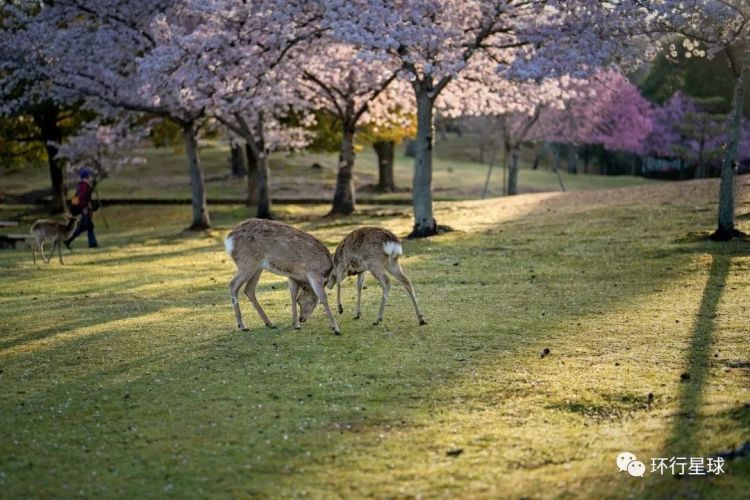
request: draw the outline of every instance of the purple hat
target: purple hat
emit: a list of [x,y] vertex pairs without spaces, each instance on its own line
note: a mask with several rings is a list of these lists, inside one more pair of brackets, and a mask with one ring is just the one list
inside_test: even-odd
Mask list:
[[79,171],[80,180],[85,178],[90,177],[93,175],[93,171],[89,168],[84,168]]

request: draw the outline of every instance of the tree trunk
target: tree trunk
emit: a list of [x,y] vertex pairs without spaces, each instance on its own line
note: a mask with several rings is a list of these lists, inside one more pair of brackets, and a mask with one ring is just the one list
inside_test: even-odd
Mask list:
[[52,213],[60,213],[67,210],[67,195],[63,165],[57,155],[58,151],[58,145],[62,143],[62,131],[58,123],[59,115],[59,109],[53,105],[48,105],[33,114],[34,121],[41,131],[41,136],[44,143],[47,156],[50,175],[52,192],[50,211]]
[[355,211],[355,193],[353,180],[354,150],[354,142],[355,128],[345,124],[339,159],[339,165],[332,207],[329,215],[349,215]]
[[481,197],[481,199],[485,199],[488,194],[491,176],[492,171],[494,166],[497,149],[497,146],[493,144],[493,146],[491,158]]
[[263,219],[272,219],[270,188],[270,170],[268,166],[268,156],[262,149],[257,158],[257,212],[256,217]]
[[210,227],[210,221],[205,191],[205,185],[204,178],[199,159],[198,147],[195,127],[193,122],[184,122],[182,126],[189,171],[191,180],[192,192],[192,222],[189,230],[202,230]]
[[429,89],[420,86],[416,88],[417,118],[416,154],[414,166],[413,187],[413,207],[415,222],[410,237],[425,237],[437,234],[437,224],[433,215],[431,182],[432,178],[433,123],[433,117],[434,97],[431,97]]
[[576,146],[572,144],[566,145],[567,160],[568,168],[568,172],[572,174],[577,174],[578,170],[578,154]]
[[544,143],[550,152],[552,157],[552,169],[556,176],[562,192],[566,191],[562,177],[560,173],[559,166],[559,150],[556,144],[552,143]]
[[394,177],[394,155],[395,141],[378,141],[373,144],[373,148],[377,154],[379,175],[377,190],[383,192],[396,192],[396,187]]
[[566,191],[562,177],[560,173],[559,169],[555,168],[555,173],[559,183],[561,191],[564,192]]
[[719,196],[718,228],[711,236],[712,240],[725,241],[733,238],[741,234],[734,228],[734,173],[737,162],[738,145],[742,116],[742,111],[744,99],[744,78],[745,70],[744,66],[739,69],[739,74],[735,82],[734,92],[727,141],[723,152]]
[[506,150],[506,155],[509,155],[510,160],[508,174],[508,182],[507,191],[508,195],[514,195],[518,194],[518,162],[519,152],[518,147],[514,147]]
[[552,159],[552,170],[555,171],[559,170],[560,164],[560,155],[559,146],[554,143],[545,143],[551,153]]
[[230,156],[231,174],[235,177],[241,178],[247,175],[247,171],[244,153],[242,147],[236,142],[232,141],[230,144]]
[[252,207],[257,205],[258,201],[258,174],[257,161],[253,152],[252,148],[249,143],[245,142],[245,150],[247,161],[247,193],[246,206]]
[[542,155],[541,153],[542,152],[537,150],[535,154],[534,160],[532,166],[532,170],[538,170],[539,164],[540,164]]

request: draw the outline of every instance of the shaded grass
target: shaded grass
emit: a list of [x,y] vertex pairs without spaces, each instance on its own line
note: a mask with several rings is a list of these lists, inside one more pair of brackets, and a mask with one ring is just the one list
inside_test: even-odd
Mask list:
[[[346,284],[342,338],[330,336],[321,311],[297,333],[289,327],[288,292],[281,278],[264,274],[258,296],[279,330],[265,330],[248,304],[242,306],[253,331],[236,333],[225,286],[234,271],[221,249],[221,235],[244,216],[242,208],[215,210],[218,229],[199,235],[180,234],[190,207],[109,208],[110,229],[100,231],[101,250],[76,250],[64,266],[34,267],[25,252],[0,252],[3,287],[0,291],[0,381],[8,390],[0,392],[0,485],[7,496],[93,496],[377,496],[546,497],[705,496],[740,499],[750,486],[748,461],[729,462],[727,476],[683,481],[651,474],[642,480],[617,474],[614,458],[626,449],[644,460],[674,453],[707,456],[747,440],[748,371],[747,294],[750,284],[750,249],[744,240],[718,245],[690,235],[698,228],[713,226],[713,181],[642,189],[560,195],[530,195],[513,199],[438,205],[437,219],[460,230],[431,240],[405,241],[404,268],[413,280],[429,324],[418,328],[407,295],[394,286],[383,326],[372,327],[368,319],[376,313],[379,291],[371,278],[363,298],[364,321],[352,321],[354,283]],[[404,235],[411,226],[407,208],[375,208],[346,220],[318,220],[326,207],[284,207],[284,214],[332,246],[350,229],[364,223],[383,224]]]

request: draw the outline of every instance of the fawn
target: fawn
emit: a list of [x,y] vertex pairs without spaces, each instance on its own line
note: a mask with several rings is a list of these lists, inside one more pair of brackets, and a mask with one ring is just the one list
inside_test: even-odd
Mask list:
[[382,288],[382,298],[378,314],[373,324],[377,325],[382,321],[390,287],[390,281],[387,275],[386,270],[398,281],[404,286],[412,301],[420,325],[426,324],[418,305],[414,291],[410,280],[404,273],[398,261],[398,257],[403,253],[401,243],[398,237],[388,230],[377,227],[364,227],[356,230],[347,235],[336,248],[334,258],[333,282],[329,282],[329,289],[337,283],[337,303],[339,313],[343,313],[340,290],[341,284],[348,276],[357,275],[357,301],[354,319],[359,319],[361,314],[361,294],[366,271],[370,271],[380,284]]
[[[62,257],[61,247],[63,242],[71,237],[77,228],[79,223],[80,217],[66,214],[64,223],[58,221],[43,219],[37,220],[31,227],[30,232],[32,239],[31,245],[33,261],[36,265],[36,251],[39,250],[45,263],[49,264],[57,246],[60,264],[64,264]],[[52,250],[48,259],[45,256],[43,247],[45,242],[52,242]]]
[[[300,322],[305,322],[320,301],[329,319],[331,328],[337,336],[341,333],[329,306],[325,292],[325,285],[332,281],[333,260],[326,246],[314,237],[289,225],[279,222],[261,219],[250,219],[242,223],[229,233],[225,240],[225,249],[237,265],[237,271],[229,285],[230,296],[234,309],[238,328],[244,331],[249,330],[242,319],[237,297],[239,289],[245,284],[245,293],[268,328],[274,328],[255,296],[255,290],[261,274],[264,269],[287,277],[291,296],[292,318],[293,328],[300,329]],[[300,315],[297,314],[297,304],[300,308]]]

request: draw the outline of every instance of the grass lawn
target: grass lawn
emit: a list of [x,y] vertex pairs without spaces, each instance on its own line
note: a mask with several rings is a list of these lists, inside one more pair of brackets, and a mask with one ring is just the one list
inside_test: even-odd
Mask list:
[[[167,148],[147,148],[137,152],[148,161],[144,165],[128,167],[122,171],[113,173],[100,187],[100,197],[169,198],[190,199],[190,185],[183,152]],[[336,179],[337,154],[300,154],[291,155],[276,154],[271,157],[272,196],[279,198],[299,198],[332,199]],[[487,165],[465,160],[465,145],[460,138],[451,136],[436,147],[433,175],[435,198],[445,200],[480,198],[487,174]],[[246,196],[246,181],[229,176],[229,154],[227,145],[209,140],[201,150],[201,158],[205,174],[208,198],[242,198]],[[368,146],[358,154],[355,169],[355,181],[360,199],[410,199],[409,191],[383,195],[374,192],[371,187],[377,183],[377,166],[375,153]],[[0,175],[0,193],[18,194],[49,187],[49,175],[45,165]],[[622,187],[649,184],[659,182],[639,177],[620,176],[575,175],[561,172],[565,186],[568,191]],[[535,170],[524,168],[520,171],[519,184],[522,191],[560,191],[555,173],[547,169]],[[413,159],[403,156],[403,147],[398,147],[395,164],[395,178],[400,189],[411,188]],[[502,195],[502,169],[494,168],[490,185],[490,196]],[[312,169],[311,164],[318,162],[323,168],[319,170]],[[73,187],[75,179],[71,177],[68,182]]]
[[[286,281],[266,272],[259,286],[259,299],[279,329],[266,330],[246,300],[241,303],[251,332],[237,333],[226,286],[234,270],[222,247],[223,235],[247,215],[244,208],[214,207],[215,230],[197,235],[180,234],[189,219],[189,207],[108,207],[109,230],[99,225],[100,250],[85,250],[82,237],[64,265],[34,266],[27,251],[0,251],[0,496],[8,498],[65,496],[118,497],[298,496],[323,497],[683,497],[746,498],[750,487],[750,458],[727,461],[725,475],[679,479],[650,472],[651,457],[709,457],[750,440],[750,242],[711,243],[701,231],[714,227],[717,182],[703,181],[614,190],[531,194],[512,198],[437,204],[437,219],[459,230],[430,240],[405,241],[404,268],[412,280],[429,324],[419,328],[406,292],[394,285],[383,325],[372,327],[380,293],[372,277],[365,284],[362,320],[352,321],[354,282],[345,284],[341,338],[331,335],[320,307],[299,332],[291,328]],[[321,238],[331,248],[350,230],[362,224],[380,224],[404,235],[411,227],[409,207],[378,207],[339,221],[319,218],[328,208],[284,206],[280,215]],[[617,472],[615,457],[628,450],[648,465],[645,478]],[[742,177],[738,213],[750,212],[749,177]],[[25,208],[2,206],[0,219]],[[743,216],[740,227],[750,232],[750,219]]]

